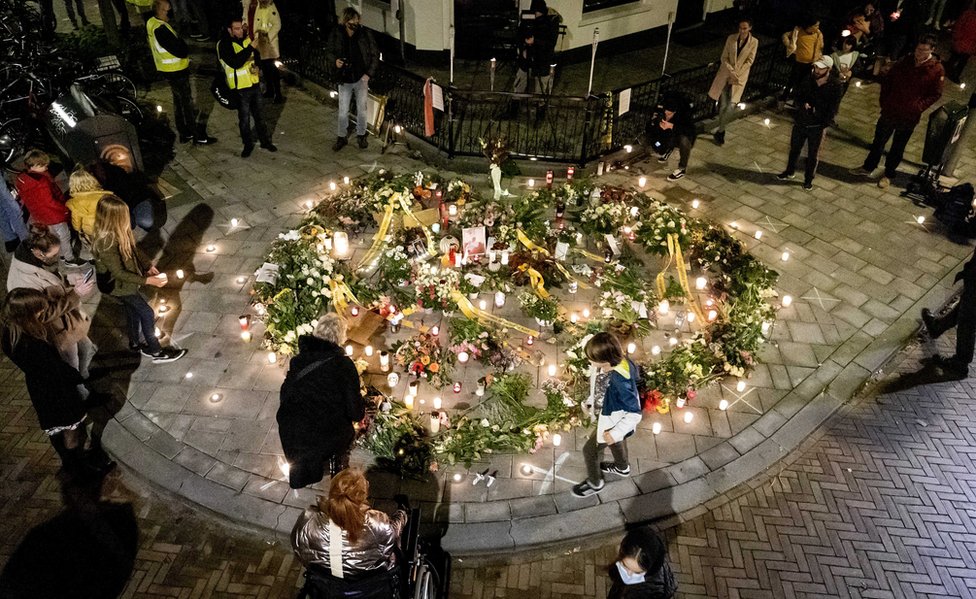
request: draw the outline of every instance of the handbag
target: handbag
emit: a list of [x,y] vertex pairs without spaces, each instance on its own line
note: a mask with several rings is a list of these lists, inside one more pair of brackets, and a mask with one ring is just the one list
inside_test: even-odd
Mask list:
[[116,286],[116,280],[110,271],[106,270],[104,271],[96,271],[95,278],[96,276],[96,286],[101,293],[107,295],[112,293]]
[[[224,73],[218,73],[214,78],[210,86],[210,90],[217,104],[229,110],[237,110],[240,104],[240,99],[236,90],[231,90],[227,84]],[[235,81],[236,79],[236,70],[235,72]]]

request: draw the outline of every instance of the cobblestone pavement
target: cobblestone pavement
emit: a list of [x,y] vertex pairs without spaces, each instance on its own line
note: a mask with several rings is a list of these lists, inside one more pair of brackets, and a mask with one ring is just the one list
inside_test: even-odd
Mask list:
[[[660,522],[680,584],[680,597],[872,597],[968,597],[976,595],[976,526],[973,522],[975,466],[972,448],[976,431],[976,387],[971,380],[940,384],[918,362],[934,349],[917,344],[898,357],[874,393],[835,414],[819,433],[765,474],[731,492],[731,501],[686,513],[682,521]],[[134,503],[141,535],[135,570],[122,597],[292,597],[301,577],[283,536],[237,528],[218,517],[187,507],[178,499],[140,483],[137,473],[123,472],[109,479],[105,495],[114,500]],[[38,431],[19,375],[3,362],[0,390],[9,400],[0,405],[0,520],[6,524],[0,544],[0,562],[4,562],[30,528],[55,515],[60,508],[55,455]],[[503,597],[603,597],[606,591],[605,567],[612,562],[619,534],[560,548],[487,561],[454,560],[451,599]],[[953,340],[946,338],[938,344],[946,352]]]

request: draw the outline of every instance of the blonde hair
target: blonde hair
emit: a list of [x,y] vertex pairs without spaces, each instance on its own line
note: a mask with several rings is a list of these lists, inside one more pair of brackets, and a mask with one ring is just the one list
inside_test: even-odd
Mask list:
[[357,18],[361,18],[360,13],[356,9],[351,6],[347,6],[343,11],[340,18],[340,22],[343,26],[350,21]]
[[88,171],[84,167],[79,165],[72,173],[69,178],[69,193],[72,195],[79,193],[99,191],[104,191],[99,181]]
[[333,477],[330,484],[328,498],[320,497],[319,502],[319,507],[329,518],[333,522],[346,532],[349,544],[356,543],[365,529],[365,516],[370,507],[367,501],[369,484],[362,471],[351,467],[340,472]]
[[318,319],[314,327],[313,336],[319,339],[329,341],[337,345],[343,344],[347,337],[347,323],[338,314],[332,313],[328,313]]
[[131,228],[131,219],[128,207],[123,200],[112,194],[107,194],[99,200],[97,205],[92,245],[94,252],[104,251],[116,245],[124,261],[132,260],[135,252],[135,242]]

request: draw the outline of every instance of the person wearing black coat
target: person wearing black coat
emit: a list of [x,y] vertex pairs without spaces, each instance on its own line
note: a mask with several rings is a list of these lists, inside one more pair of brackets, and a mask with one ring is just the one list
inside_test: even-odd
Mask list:
[[28,393],[39,422],[62,461],[64,469],[69,475],[84,475],[87,468],[84,451],[86,410],[78,388],[84,380],[77,369],[64,362],[52,341],[53,331],[48,331],[46,325],[37,318],[45,311],[48,300],[44,293],[35,289],[17,288],[8,293],[3,310],[3,325],[0,342],[3,351],[25,375]]
[[955,276],[954,282],[963,281],[963,290],[958,303],[947,313],[940,317],[935,316],[928,308],[924,308],[921,314],[922,320],[931,338],[936,339],[952,327],[957,327],[957,333],[955,354],[947,358],[936,354],[931,361],[941,368],[948,378],[961,380],[968,377],[969,365],[973,359],[976,346],[976,252],[974,255]]
[[654,149],[659,155],[658,162],[665,164],[676,146],[679,152],[679,167],[667,176],[668,181],[676,181],[684,177],[690,159],[690,155],[696,139],[697,133],[692,104],[688,97],[680,93],[669,93],[663,99],[656,113],[648,125],[648,138]]
[[355,434],[354,424],[365,417],[365,402],[361,394],[359,374],[352,360],[346,356],[341,346],[345,339],[345,322],[337,314],[329,314],[318,320],[313,336],[300,336],[298,341],[299,351],[292,359],[280,392],[280,405],[277,415],[281,445],[289,465],[289,480],[291,488],[301,488],[322,480],[327,462],[332,462],[332,474],[345,467]]
[[607,595],[608,599],[668,599],[674,596],[677,590],[677,584],[672,570],[667,558],[667,548],[655,531],[647,525],[630,531],[624,536],[619,548],[617,561],[608,569],[612,585]]

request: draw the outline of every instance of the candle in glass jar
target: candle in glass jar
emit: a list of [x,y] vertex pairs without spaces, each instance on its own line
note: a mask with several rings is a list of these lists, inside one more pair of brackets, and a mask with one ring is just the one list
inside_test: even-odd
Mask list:
[[510,255],[508,250],[502,250],[501,255],[501,263],[503,266],[509,264],[509,259]]
[[349,241],[348,234],[343,231],[336,231],[333,236],[333,247],[337,258],[342,258],[347,257],[349,250]]
[[457,357],[458,362],[463,364],[467,362],[468,361],[470,356],[469,356],[468,352],[462,350],[462,351],[458,352]]
[[438,396],[433,399],[432,405],[435,410],[440,410],[442,406],[442,401],[441,397]]
[[483,396],[485,392],[485,383],[483,380],[479,380],[475,391],[475,395],[479,397]]
[[385,370],[389,368],[390,364],[390,356],[389,352],[385,351],[381,351],[379,357],[381,369]]
[[359,308],[356,306],[352,306],[350,309],[350,313],[352,317],[358,317],[359,313]]
[[483,299],[482,298],[479,302],[479,309],[483,311],[487,309],[487,300]]
[[176,272],[176,277],[180,280],[184,279],[185,275],[184,271],[182,269],[178,269]]
[[532,336],[528,336],[526,340],[526,345],[530,346],[534,345],[534,337]]
[[505,293],[501,291],[497,291],[495,294],[494,299],[495,306],[500,307],[505,305],[506,298]]
[[388,386],[392,389],[392,388],[396,387],[399,382],[399,375],[396,373],[390,373],[387,378],[387,382]]
[[419,387],[419,381],[414,380],[410,382],[408,386],[407,395],[412,398],[412,397],[416,397]]
[[557,366],[554,364],[552,364],[548,366],[548,375],[551,377],[555,377],[557,373]]
[[404,399],[404,403],[405,405],[408,409],[412,409],[414,405],[414,396],[408,394]]
[[345,346],[345,352],[347,356],[352,356],[353,354],[354,349],[352,345],[350,344]]
[[450,204],[448,207],[448,215],[451,217],[456,217],[458,213],[458,209],[456,204]]
[[430,429],[431,433],[435,434],[439,432],[440,426],[440,418],[439,413],[435,411],[431,413],[430,418]]
[[461,392],[462,387],[462,383],[460,382],[455,382],[453,386],[453,390],[456,394]]
[[371,345],[367,345],[366,347],[365,345],[364,352],[365,356],[370,357],[374,354],[374,349]]

